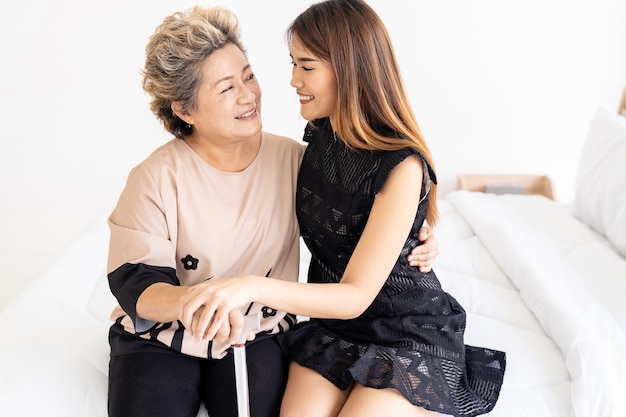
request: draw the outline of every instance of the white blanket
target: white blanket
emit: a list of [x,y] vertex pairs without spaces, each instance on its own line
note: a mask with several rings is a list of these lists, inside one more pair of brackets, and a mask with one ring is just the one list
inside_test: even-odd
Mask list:
[[[451,193],[443,204],[442,227],[437,230],[442,254],[434,267],[445,286],[468,310],[468,343],[504,349],[508,356],[507,373],[500,402],[491,415],[496,416],[533,416],[626,417],[626,315],[622,307],[626,290],[626,262],[599,236],[569,214],[567,208],[542,197],[509,195],[505,196],[459,191]],[[597,259],[611,259],[611,271],[580,267],[595,263]],[[569,374],[564,379],[563,368]]]

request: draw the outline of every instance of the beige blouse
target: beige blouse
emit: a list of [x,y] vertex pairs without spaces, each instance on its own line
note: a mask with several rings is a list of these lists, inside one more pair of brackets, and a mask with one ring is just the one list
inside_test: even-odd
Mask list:
[[[110,316],[129,333],[145,339],[156,340],[182,353],[200,357],[222,358],[228,346],[213,341],[196,343],[190,333],[179,323],[157,323],[141,319],[135,313],[136,301],[143,290],[155,282],[169,282],[175,285],[193,285],[206,280],[246,274],[296,281],[298,277],[299,253],[299,232],[294,210],[297,175],[304,148],[302,144],[291,139],[263,132],[259,154],[249,167],[237,173],[219,171],[200,158],[183,140],[174,139],[164,145],[131,171],[127,183],[109,220],[111,234],[107,272],[113,293],[120,303]],[[247,315],[258,315],[261,325],[259,332],[275,333],[286,330],[295,322],[294,317],[266,306],[255,304],[241,307]]]

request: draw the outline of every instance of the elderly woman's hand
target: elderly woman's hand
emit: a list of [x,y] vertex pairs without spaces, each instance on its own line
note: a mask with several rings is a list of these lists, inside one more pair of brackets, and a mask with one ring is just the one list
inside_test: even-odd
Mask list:
[[418,240],[424,243],[415,247],[410,253],[407,258],[411,266],[419,267],[420,272],[427,272],[431,271],[433,262],[439,253],[439,244],[431,228],[427,226],[423,226],[418,232]]
[[[224,321],[218,330],[214,338],[215,340],[219,341],[226,340],[231,346],[242,342],[242,340],[249,341],[254,340],[256,335],[253,330],[252,332],[245,328],[245,317],[241,310],[237,309],[231,311],[228,315],[228,320]],[[194,315],[194,319],[199,319],[199,316]],[[245,330],[248,334],[242,334]],[[194,325],[192,322],[192,329]]]

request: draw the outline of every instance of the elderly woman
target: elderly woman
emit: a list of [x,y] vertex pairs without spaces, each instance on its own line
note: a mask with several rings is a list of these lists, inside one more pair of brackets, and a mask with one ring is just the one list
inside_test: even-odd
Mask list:
[[[222,8],[195,8],[166,17],[147,44],[143,86],[151,98],[152,111],[174,138],[160,147],[133,170],[109,220],[111,236],[107,271],[111,290],[120,304],[113,312],[109,340],[111,348],[108,407],[110,416],[195,416],[203,401],[211,417],[237,416],[236,394],[230,336],[240,332],[244,315],[258,316],[260,325],[256,338],[247,347],[251,416],[277,416],[287,377],[287,365],[274,336],[293,327],[295,316],[258,303],[247,304],[232,312],[216,336],[210,340],[195,337],[181,324],[181,299],[205,280],[248,274],[297,281],[299,258],[299,230],[294,211],[296,182],[304,147],[301,143],[262,131],[261,112],[261,90],[244,52],[235,15]],[[427,270],[437,252],[436,241],[432,240],[415,254]]]

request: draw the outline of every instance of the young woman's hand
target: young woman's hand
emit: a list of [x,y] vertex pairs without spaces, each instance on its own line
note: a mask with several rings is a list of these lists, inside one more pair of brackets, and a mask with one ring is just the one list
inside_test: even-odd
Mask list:
[[192,332],[197,342],[202,339],[227,338],[231,344],[235,343],[239,340],[243,327],[243,315],[238,308],[249,302],[251,297],[246,296],[246,287],[243,282],[246,277],[236,277],[232,278],[216,279],[203,282],[189,288],[188,292],[180,299],[179,318],[185,328]]
[[411,266],[419,267],[420,272],[427,272],[431,271],[433,262],[439,253],[439,245],[436,237],[431,228],[427,226],[424,226],[418,230],[418,240],[424,243],[415,247],[410,253],[407,258]]

